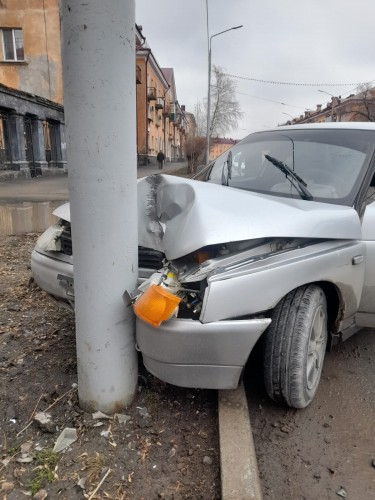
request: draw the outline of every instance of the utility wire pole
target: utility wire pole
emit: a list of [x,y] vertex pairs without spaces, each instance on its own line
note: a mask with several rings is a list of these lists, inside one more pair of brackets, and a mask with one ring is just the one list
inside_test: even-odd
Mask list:
[[136,287],[138,274],[136,138],[135,52],[135,0],[91,0],[86,2],[62,1],[64,105],[65,109],[68,167],[74,259],[78,380],[78,393],[81,407],[87,411],[101,411],[110,414],[120,411],[133,400],[136,391],[138,373],[134,334],[134,319],[132,309],[124,306],[122,296],[125,289],[132,290]]

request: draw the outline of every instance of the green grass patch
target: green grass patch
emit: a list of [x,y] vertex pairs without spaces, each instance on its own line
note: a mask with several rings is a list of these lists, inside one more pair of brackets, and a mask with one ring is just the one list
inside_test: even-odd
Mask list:
[[32,496],[49,483],[51,483],[57,479],[57,474],[56,472],[58,460],[58,455],[51,450],[53,449],[46,449],[34,453],[33,455],[36,465],[34,471],[35,473],[28,486]]

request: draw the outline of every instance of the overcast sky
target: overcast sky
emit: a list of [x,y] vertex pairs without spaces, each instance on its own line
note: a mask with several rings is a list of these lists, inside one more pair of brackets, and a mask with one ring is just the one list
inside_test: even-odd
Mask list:
[[[212,64],[225,68],[226,73],[244,78],[303,84],[320,84],[316,86],[270,84],[236,78],[237,97],[244,115],[237,130],[228,133],[226,137],[241,138],[250,132],[276,126],[290,119],[287,115],[298,116],[308,109],[316,109],[317,104],[326,104],[330,99],[329,95],[318,92],[318,88],[333,95],[346,96],[356,91],[356,83],[375,81],[375,0],[208,0],[210,36],[231,27],[243,24],[243,28],[214,37],[212,41]],[[208,74],[208,56],[206,0],[136,0],[136,22],[143,27],[143,32],[160,66],[174,68],[179,104],[185,104],[188,111],[194,112],[196,101],[207,97]],[[342,85],[328,86],[327,83]]]

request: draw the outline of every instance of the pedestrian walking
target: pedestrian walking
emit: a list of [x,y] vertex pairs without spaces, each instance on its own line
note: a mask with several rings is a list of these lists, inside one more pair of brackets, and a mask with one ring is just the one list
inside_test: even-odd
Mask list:
[[157,153],[157,160],[159,168],[160,169],[164,168],[163,167],[163,163],[165,159],[165,156],[163,152],[162,151],[159,151],[158,155]]

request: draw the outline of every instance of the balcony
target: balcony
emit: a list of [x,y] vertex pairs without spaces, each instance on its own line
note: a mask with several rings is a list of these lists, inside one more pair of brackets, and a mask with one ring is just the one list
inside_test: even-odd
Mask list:
[[164,107],[164,99],[161,97],[157,97],[156,103],[155,105],[155,109],[163,109]]
[[156,100],[156,88],[154,87],[149,87],[147,91],[147,95],[148,101]]
[[166,104],[164,107],[163,111],[163,115],[169,115],[170,113],[170,109],[171,109],[169,104]]
[[142,83],[141,80],[141,68],[138,66],[136,66],[136,84],[140,84]]

